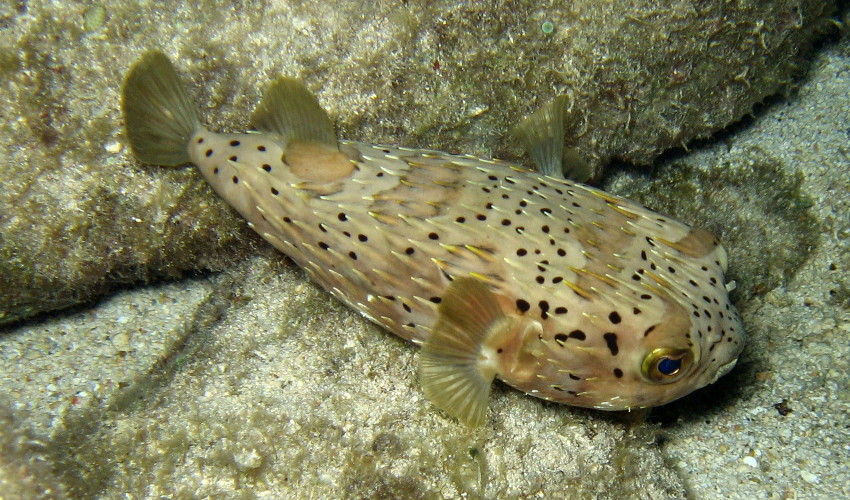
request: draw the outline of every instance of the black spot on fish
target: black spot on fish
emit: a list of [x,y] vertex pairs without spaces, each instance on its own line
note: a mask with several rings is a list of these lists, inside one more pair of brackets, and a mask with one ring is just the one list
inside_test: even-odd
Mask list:
[[277,196],[279,193],[279,192],[276,188],[272,187],[271,186],[270,190],[273,195]]
[[563,307],[558,307],[554,310],[555,312],[555,314],[562,315],[562,314],[566,314],[568,312],[567,308]]
[[233,140],[229,142],[231,147],[236,147],[240,145],[240,141],[236,140]]
[[484,221],[488,218],[485,215],[481,214],[477,214],[476,218],[480,221]]
[[501,222],[502,225],[505,226],[510,226],[511,224],[511,220],[509,219],[503,219]]
[[639,297],[643,300],[650,300],[652,298],[651,295],[647,294],[643,294]]
[[523,248],[521,248],[517,250],[516,253],[518,256],[524,256],[527,254],[527,250]]
[[613,372],[616,378],[622,378],[623,376],[623,371],[619,368],[615,368]]
[[563,277],[559,276],[557,276],[552,279],[552,283],[555,284],[559,283],[563,281]]
[[636,315],[641,314],[642,311],[639,308],[635,307],[633,309],[633,314],[635,314]]
[[324,224],[325,223],[318,223],[318,226],[321,231],[327,233],[327,230]]
[[459,216],[461,217],[457,217],[456,220],[457,223],[464,223],[465,221],[465,217]]
[[441,297],[434,296],[436,297],[431,297],[429,300],[434,303],[437,304],[441,303],[442,300]]
[[618,324],[621,322],[621,318],[619,314],[615,311],[609,314],[609,321],[613,324]]
[[269,164],[263,164],[262,167],[263,170],[267,172],[271,172],[272,168]]
[[216,167],[213,170],[213,174],[217,175],[219,173],[219,169],[220,168]]
[[346,214],[342,212],[338,213],[338,219],[343,222],[347,221],[348,219]]
[[570,373],[569,375],[568,373],[569,378],[577,381],[582,379],[580,377]]
[[235,184],[238,184],[239,180],[237,176],[233,176],[232,178],[232,182]]
[[610,351],[613,356],[617,356],[619,349],[617,342],[617,337],[616,333],[605,333],[603,336]]
[[547,225],[545,225],[541,227],[541,230],[545,233],[549,233],[550,229],[551,228]]
[[238,161],[238,157],[234,155],[229,158],[229,160],[233,162],[237,162]]
[[527,312],[530,308],[530,306],[528,302],[522,299],[517,299],[516,301],[516,305],[519,310],[523,313]]
[[362,234],[358,234],[358,239],[360,242],[364,242],[368,241],[368,237],[366,235]]
[[428,234],[428,238],[432,240],[437,240],[439,239],[439,235],[437,233],[433,232],[432,232]]
[[536,282],[541,285],[544,284],[545,280],[546,279],[542,276],[537,276],[536,278]]
[[571,332],[570,331],[569,337],[572,338],[583,341],[587,338],[584,332],[580,330],[575,330]]
[[566,256],[566,252],[567,253],[564,249],[560,248],[557,250],[557,254],[562,257]]
[[409,247],[405,249],[405,254],[408,255],[412,255],[415,251],[412,247]]
[[403,302],[402,301],[402,305],[403,309],[408,313],[411,313],[412,310],[411,310],[410,306]]
[[328,244],[320,241],[318,244],[319,247],[324,250],[328,250],[330,248]]
[[213,151],[212,149],[208,149],[205,153],[206,158],[207,157],[211,157],[213,155]]
[[198,145],[203,143],[205,139],[203,137],[199,137],[197,140]]
[[350,251],[348,254],[351,259],[353,260],[357,260],[358,257],[354,251]]
[[567,335],[563,333],[559,333],[554,336],[555,340],[561,343],[565,343],[568,339]]
[[[656,325],[655,325],[648,327],[644,334],[644,337],[648,336],[656,327]],[[686,337],[689,337],[689,334],[686,334]]]
[[282,218],[285,223],[291,224],[293,222],[291,218],[287,216],[286,216]]
[[257,148],[257,150],[261,152],[265,152],[266,151],[266,147],[262,145],[258,145]]

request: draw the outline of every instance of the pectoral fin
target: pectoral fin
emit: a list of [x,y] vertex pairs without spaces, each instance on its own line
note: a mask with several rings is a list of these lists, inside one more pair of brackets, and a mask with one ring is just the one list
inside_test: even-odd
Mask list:
[[566,178],[579,182],[585,182],[592,176],[593,171],[589,164],[584,160],[576,149],[564,147],[565,131],[564,123],[565,111],[569,101],[567,96],[560,96],[547,103],[523,120],[514,128],[513,133],[523,144],[539,171],[546,175],[558,178]]
[[521,318],[503,313],[495,294],[482,282],[474,278],[456,278],[444,294],[439,310],[439,316],[430,336],[423,345],[420,360],[420,380],[426,397],[436,406],[470,426],[479,426],[484,422],[491,384],[498,371],[498,354],[493,347],[499,340],[515,332],[521,324]]

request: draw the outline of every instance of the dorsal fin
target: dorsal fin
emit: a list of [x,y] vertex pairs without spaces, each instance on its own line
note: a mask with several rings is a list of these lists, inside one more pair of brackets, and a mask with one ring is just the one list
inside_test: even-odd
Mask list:
[[502,338],[517,329],[519,322],[518,318],[504,314],[496,297],[482,281],[468,277],[460,277],[453,281],[442,298],[437,321],[420,354],[420,381],[427,398],[436,406],[470,426],[479,426],[484,422],[491,384],[497,372],[497,361],[494,357],[495,353],[488,352],[488,341]]
[[560,178],[566,177],[577,182],[584,182],[592,176],[592,170],[573,147],[565,150],[564,143],[565,130],[564,125],[564,112],[568,100],[568,96],[559,96],[546,104],[519,123],[513,130],[513,134],[521,141],[527,152],[531,157],[539,171],[548,176]]
[[252,116],[252,124],[257,130],[272,133],[282,137],[285,146],[291,142],[310,142],[338,149],[337,139],[332,122],[313,94],[299,81],[292,78],[280,77],[271,84]]
[[299,81],[291,78],[281,77],[272,83],[254,112],[252,118],[252,125],[259,131],[275,134],[281,139],[284,152],[283,160],[295,175],[306,181],[329,182],[341,180],[351,175],[354,170],[353,161],[357,157],[346,150],[341,152],[334,130],[332,122],[313,94]]

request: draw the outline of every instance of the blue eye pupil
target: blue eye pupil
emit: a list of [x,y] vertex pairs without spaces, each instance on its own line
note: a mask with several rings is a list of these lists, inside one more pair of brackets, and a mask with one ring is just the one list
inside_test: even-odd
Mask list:
[[669,358],[665,358],[658,362],[657,368],[659,372],[665,375],[671,375],[677,372],[681,367],[681,359],[674,360]]

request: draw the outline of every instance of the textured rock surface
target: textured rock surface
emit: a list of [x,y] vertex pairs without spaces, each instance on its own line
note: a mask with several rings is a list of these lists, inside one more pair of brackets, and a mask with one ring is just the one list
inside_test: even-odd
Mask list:
[[249,113],[269,80],[281,72],[304,78],[338,119],[343,137],[504,157],[516,153],[503,138],[512,123],[558,93],[570,96],[569,141],[574,153],[596,168],[613,158],[646,163],[662,151],[727,126],[786,83],[834,4],[820,0],[793,0],[750,2],[672,2],[661,8],[650,0],[585,1],[547,7],[535,2],[458,2],[445,0],[436,2],[328,2],[237,3],[199,9],[186,4],[156,5],[141,3],[9,2],[0,7],[0,73],[5,81],[0,93],[3,168],[0,172],[0,276],[0,324],[88,300],[113,285],[177,275],[186,270],[220,269],[236,255],[250,254],[249,243],[257,241],[191,170],[166,171],[138,165],[125,155],[118,106],[119,87],[129,65],[144,50],[158,45],[178,61],[213,128],[244,131]]
[[[652,413],[648,424],[630,423],[626,417],[544,403],[497,384],[485,428],[470,432],[427,404],[415,380],[417,349],[375,328],[310,284],[302,273],[265,246],[240,250],[253,256],[227,265],[222,273],[126,290],[93,305],[0,331],[0,498],[149,496],[242,496],[449,497],[700,498],[842,498],[850,496],[850,466],[846,463],[850,351],[850,154],[846,108],[850,108],[850,41],[846,37],[823,50],[797,91],[715,142],[661,163],[654,173],[630,171],[610,175],[605,186],[717,230],[730,242],[731,277],[739,281],[738,302],[751,339],[738,368],[717,384]],[[140,176],[149,183],[183,189],[194,180],[192,173],[128,167],[122,155],[107,153],[100,142],[89,149],[117,175]],[[197,80],[222,81],[199,89],[212,95],[258,76],[212,69]],[[246,111],[257,96],[254,92],[224,114]],[[195,19],[169,19],[176,32]],[[213,196],[200,186],[209,209],[217,210]],[[239,221],[218,221],[240,235]],[[58,15],[81,26],[90,18]],[[70,143],[64,156],[86,153]],[[113,102],[103,108],[111,121],[116,118]],[[247,32],[241,18],[230,15],[232,24]],[[71,171],[83,168],[70,160],[63,164]],[[116,139],[115,123],[106,129]]]

